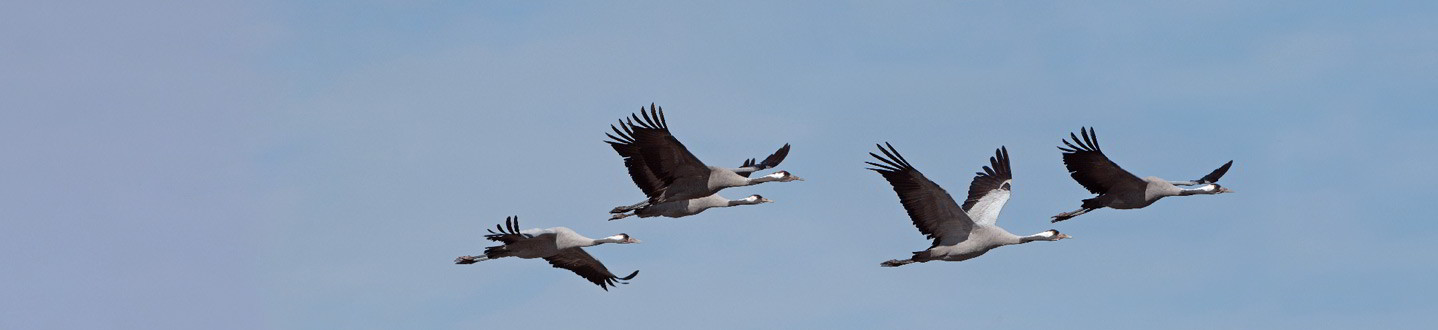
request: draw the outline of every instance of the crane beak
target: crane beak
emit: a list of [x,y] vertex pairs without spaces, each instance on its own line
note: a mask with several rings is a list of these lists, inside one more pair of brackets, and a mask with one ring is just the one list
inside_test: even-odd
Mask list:
[[1226,188],[1227,187],[1220,187],[1218,191],[1218,193],[1231,193],[1235,192],[1234,190]]
[[797,176],[790,176],[794,179],[793,180],[801,181],[805,181],[804,179]]
[[1074,237],[1070,235],[1060,233],[1058,236],[1059,239],[1073,239]]
[[771,203],[775,201],[770,199],[764,198],[763,198],[759,201],[762,203]]
[[623,243],[628,244],[641,243],[641,241],[636,239],[630,238],[627,239],[623,241]]

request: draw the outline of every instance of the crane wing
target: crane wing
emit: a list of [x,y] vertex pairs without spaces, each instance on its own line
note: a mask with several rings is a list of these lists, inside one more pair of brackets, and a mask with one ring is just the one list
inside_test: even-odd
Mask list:
[[646,196],[656,196],[660,194],[665,184],[649,167],[641,151],[638,142],[633,138],[634,132],[631,125],[626,124],[621,120],[618,127],[611,125],[614,134],[605,133],[613,141],[606,141],[622,158],[632,180]]
[[755,159],[752,158],[745,160],[739,169],[734,172],[743,177],[748,178],[755,170],[743,171],[739,171],[747,168],[756,167]]
[[1200,184],[1208,184],[1215,183],[1228,171],[1234,161],[1230,160],[1219,168],[1206,175],[1197,181]]
[[1099,147],[1095,131],[1091,128],[1081,129],[1082,139],[1071,133],[1072,144],[1067,140],[1062,141],[1069,148],[1059,147],[1063,152],[1063,160],[1072,177],[1089,191],[1096,194],[1102,194],[1110,191],[1117,187],[1125,187],[1135,189],[1142,189],[1146,184],[1143,180],[1123,169],[1106,157]]
[[951,196],[942,188],[927,178],[909,163],[890,144],[884,143],[889,148],[878,146],[883,155],[869,154],[884,164],[865,162],[875,167],[869,169],[878,172],[890,183],[915,226],[927,237],[934,240],[933,246],[950,245],[957,244],[967,239],[975,224]]
[[977,172],[969,187],[968,196],[962,207],[974,223],[991,225],[995,224],[1002,209],[1010,197],[1012,176],[1008,153],[1005,146],[996,150],[995,156],[989,159],[991,165],[983,167],[984,172]]
[[[651,103],[651,107],[647,113],[641,108],[639,115],[631,114],[631,118],[626,120],[625,124],[639,150],[649,171],[666,186],[681,178],[707,175],[709,170],[706,165],[695,156],[671,134],[667,126],[662,110]],[[655,193],[649,197],[658,197]]]
[[493,241],[501,242],[505,244],[509,244],[536,236],[536,233],[528,233],[518,230],[517,216],[511,216],[506,218],[506,222],[502,225],[496,225],[496,229],[492,230],[486,230],[491,233],[485,236],[486,239]]
[[569,270],[606,290],[610,287],[619,284],[627,284],[627,280],[634,278],[638,274],[637,270],[625,277],[617,277],[607,269],[604,265],[580,248],[562,249],[558,254],[543,258],[554,267]]

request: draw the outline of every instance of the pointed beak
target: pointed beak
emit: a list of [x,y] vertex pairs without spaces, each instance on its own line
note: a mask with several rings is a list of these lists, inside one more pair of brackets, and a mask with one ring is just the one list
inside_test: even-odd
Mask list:
[[1059,238],[1062,239],[1073,239],[1074,237],[1070,235],[1064,234],[1059,234]]
[[1234,190],[1226,188],[1227,187],[1220,187],[1218,192],[1221,193],[1231,193],[1235,192]]
[[762,203],[771,203],[775,201],[770,199],[764,198],[763,198],[759,201]]
[[641,241],[636,239],[633,239],[632,237],[625,240],[624,243],[628,244],[641,243]]
[[797,176],[790,176],[794,179],[792,180],[802,181],[806,181],[802,178]]

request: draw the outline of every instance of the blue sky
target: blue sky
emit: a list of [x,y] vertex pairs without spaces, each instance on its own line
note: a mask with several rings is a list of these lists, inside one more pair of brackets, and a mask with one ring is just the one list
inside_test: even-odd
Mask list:
[[[0,284],[0,329],[325,328],[619,327],[629,329],[834,328],[1231,328],[1420,328],[1434,309],[1435,224],[1423,209],[1433,185],[1438,117],[1438,5],[1422,1],[948,2],[507,3],[370,1],[332,2],[97,3],[56,1],[4,5],[0,16],[0,135],[0,246],[6,250]],[[778,203],[711,211],[683,219],[605,221],[608,208],[642,199],[614,153],[602,143],[608,123],[653,102],[665,107],[673,131],[704,161],[721,165],[766,155],[786,142],[795,147],[783,167],[809,180],[727,190],[728,197],[760,193]],[[892,141],[919,170],[957,194],[998,146],[1010,148],[1015,173],[1014,194],[999,224],[1022,235],[1056,227],[1078,239],[1001,248],[973,261],[880,268],[877,263],[927,247],[884,181],[862,165],[876,142]],[[1108,155],[1135,174],[1192,180],[1230,159],[1236,163],[1223,182],[1237,194],[1175,198],[1141,210],[1099,210],[1059,225],[1046,222],[1050,215],[1074,209],[1089,194],[1067,177],[1054,145],[1080,126],[1096,126]],[[459,267],[450,260],[490,245],[479,234],[508,215],[519,215],[525,227],[567,226],[592,237],[628,232],[644,244],[594,247],[589,251],[617,271],[642,270],[633,283],[607,292],[539,260],[506,259]]]

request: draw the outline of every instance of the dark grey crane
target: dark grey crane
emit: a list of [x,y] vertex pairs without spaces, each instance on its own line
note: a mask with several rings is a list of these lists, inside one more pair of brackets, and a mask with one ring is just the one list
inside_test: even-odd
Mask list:
[[542,258],[549,262],[553,267],[570,270],[607,291],[608,287],[623,284],[637,275],[637,270],[625,277],[619,277],[610,272],[604,265],[581,248],[607,243],[628,244],[640,242],[623,233],[599,239],[592,239],[578,234],[566,227],[556,227],[545,229],[537,229],[518,230],[517,217],[508,217],[503,227],[496,225],[496,230],[488,230],[492,234],[484,235],[486,239],[503,243],[503,245],[487,247],[480,256],[462,256],[455,259],[455,264],[471,264],[487,260],[508,257],[516,257],[525,259]]
[[[649,205],[634,209],[629,212],[613,214],[609,220],[617,220],[636,215],[642,218],[661,216],[676,218],[698,214],[708,209],[718,207],[727,207],[743,205],[753,205],[774,202],[756,194],[742,199],[732,200],[723,197],[716,193],[705,197],[683,200],[670,201],[657,204]],[[753,158],[747,160],[742,164],[741,168],[757,166]],[[738,175],[748,178],[752,172],[744,172]],[[616,149],[621,148],[616,145]]]
[[641,207],[630,212],[613,214],[610,220],[617,220],[636,215],[642,218],[661,216],[673,218],[678,218],[697,214],[709,209],[719,207],[727,207],[743,205],[755,205],[774,201],[756,194],[741,199],[731,200],[716,194],[705,197],[667,202]]
[[[1098,196],[1083,200],[1080,209],[1055,215],[1052,222],[1057,222],[1069,219],[1099,208],[1130,209],[1143,208],[1165,197],[1173,196],[1206,195],[1229,193],[1234,191],[1215,183],[1229,170],[1233,162],[1229,161],[1217,169],[1197,180],[1189,181],[1169,181],[1152,176],[1141,179],[1120,167],[1106,156],[1099,147],[1095,131],[1091,128],[1081,128],[1080,136],[1070,133],[1070,138],[1062,142],[1068,147],[1059,147],[1063,152],[1063,160],[1073,179]],[[1192,189],[1184,189],[1176,186],[1195,186],[1199,186]]]
[[890,183],[915,226],[933,242],[927,250],[914,252],[911,258],[903,260],[896,259],[880,263],[885,267],[895,267],[917,262],[940,261],[961,261],[975,258],[997,247],[1039,241],[1055,241],[1072,237],[1052,229],[1028,236],[1017,236],[996,225],[999,213],[1010,197],[1012,176],[1007,149],[1002,146],[990,160],[990,166],[983,167],[984,172],[978,172],[971,183],[968,196],[962,207],[941,187],[924,176],[890,145],[877,146],[884,156],[869,154],[884,164],[865,162],[873,167],[868,169],[878,172]]
[[679,201],[710,196],[725,188],[752,185],[771,181],[788,182],[802,179],[784,170],[756,178],[749,178],[747,174],[777,166],[788,154],[790,146],[786,144],[763,161],[739,168],[725,168],[705,165],[670,133],[662,109],[652,104],[646,113],[642,107],[638,114],[631,114],[629,119],[620,121],[619,127],[611,125],[614,134],[605,133],[613,141],[606,141],[621,155],[633,181],[649,198],[633,205],[615,207],[610,213],[621,214],[651,205],[672,201]]

